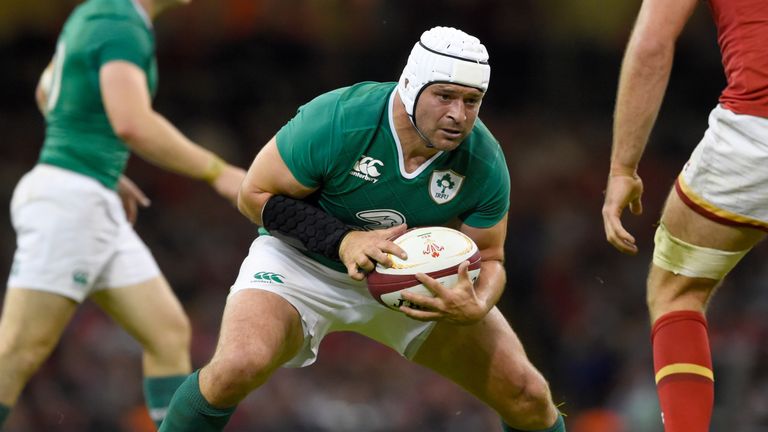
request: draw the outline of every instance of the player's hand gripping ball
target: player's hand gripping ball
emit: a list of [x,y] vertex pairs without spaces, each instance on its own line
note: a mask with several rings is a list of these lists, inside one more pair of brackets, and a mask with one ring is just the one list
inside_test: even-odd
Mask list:
[[378,264],[367,278],[368,290],[377,301],[394,310],[399,310],[400,306],[415,306],[401,297],[401,292],[406,290],[429,296],[434,295],[414,276],[418,273],[423,273],[437,280],[447,287],[451,287],[457,282],[459,265],[466,260],[470,262],[469,270],[470,278],[473,282],[479,277],[481,261],[480,252],[473,240],[459,231],[444,227],[424,227],[409,230],[392,240],[407,252],[408,260],[403,260],[394,255],[389,255],[394,266],[388,268]]

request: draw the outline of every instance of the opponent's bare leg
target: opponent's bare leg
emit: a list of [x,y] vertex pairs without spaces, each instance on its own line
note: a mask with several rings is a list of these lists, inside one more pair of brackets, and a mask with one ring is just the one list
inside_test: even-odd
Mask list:
[[446,323],[438,323],[413,359],[417,363],[429,368],[458,384],[499,413],[508,426],[521,430],[547,430],[558,422],[559,413],[552,400],[547,382],[530,362],[517,336],[496,307],[480,322],[470,326],[459,326]]
[[[705,432],[709,430],[714,398],[714,379],[705,315],[706,308],[721,280],[701,277],[690,277],[674,273],[652,263],[648,279],[647,300],[653,326],[652,339],[657,387],[666,432]],[[697,246],[723,251],[735,252],[748,250],[765,237],[764,233],[755,229],[723,225],[703,217],[685,205],[674,190],[669,196],[663,212],[662,222],[672,237]]]
[[197,373],[191,375],[179,389],[174,397],[167,417],[160,430],[164,432],[196,432],[219,431],[223,429],[237,404],[253,390],[264,383],[278,367],[294,357],[303,344],[303,330],[299,314],[293,306],[280,296],[270,292],[254,289],[244,289],[229,297],[225,308],[218,344],[212,360]]

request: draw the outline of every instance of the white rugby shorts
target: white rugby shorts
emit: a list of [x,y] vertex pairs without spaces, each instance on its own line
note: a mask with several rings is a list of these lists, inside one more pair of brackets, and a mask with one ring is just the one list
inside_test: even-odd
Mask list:
[[16,232],[17,246],[8,282],[8,288],[22,288],[50,292],[81,302],[92,293],[98,290],[128,286],[149,280],[160,275],[160,271],[151,253],[127,220],[121,201],[117,193],[91,178],[68,170],[45,164],[39,164],[19,180],[11,201],[11,221]]
[[678,194],[687,205],[704,216],[724,224],[740,226],[747,226],[768,231],[768,119],[755,116],[736,114],[718,105],[710,114],[708,129],[678,177],[675,186]]
[[260,236],[255,239],[241,267],[236,281],[231,288],[228,301],[237,301],[236,293],[245,289],[259,289],[275,293],[290,303],[300,313],[304,335],[304,344],[296,356],[283,366],[290,367],[302,367],[310,365],[316,360],[320,343],[326,334],[339,331],[351,331],[361,334],[388,346],[407,358],[413,357],[436,323],[413,320],[401,312],[390,310],[376,301],[368,292],[365,281],[355,281],[346,274],[331,269],[309,258],[284,242],[271,236]]

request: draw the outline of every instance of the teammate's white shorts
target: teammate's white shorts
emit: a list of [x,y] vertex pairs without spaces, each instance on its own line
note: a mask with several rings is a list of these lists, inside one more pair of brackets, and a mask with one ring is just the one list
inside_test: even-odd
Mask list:
[[729,225],[748,226],[768,231],[768,119],[754,116],[736,114],[718,105],[709,115],[709,126],[703,138],[693,152],[678,178],[676,184],[677,193],[692,209],[713,220]]
[[122,287],[146,281],[160,275],[160,271],[152,255],[128,221],[117,193],[91,178],[68,170],[49,165],[39,164],[20,179],[14,191],[11,203],[11,220],[17,236],[17,247],[8,282],[8,288],[24,288],[55,293],[80,302],[96,290]]
[[262,289],[279,295],[292,304],[301,316],[305,343],[296,356],[283,366],[290,367],[301,367],[311,365],[316,359],[319,345],[326,334],[338,331],[351,331],[359,333],[388,346],[409,359],[415,354],[434,326],[435,322],[423,322],[411,319],[402,313],[386,308],[371,297],[364,281],[355,281],[346,274],[331,269],[307,257],[281,240],[268,236],[259,236],[252,244],[248,255],[242,265],[236,281],[231,289],[228,301],[236,301],[235,293],[245,289]]

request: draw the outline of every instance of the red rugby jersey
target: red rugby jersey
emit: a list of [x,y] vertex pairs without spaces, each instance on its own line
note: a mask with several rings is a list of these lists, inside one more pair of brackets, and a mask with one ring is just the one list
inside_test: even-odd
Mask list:
[[727,86],[722,93],[719,100],[724,107],[736,113],[768,117],[768,0],[708,0],[718,32],[718,41],[722,55],[722,60],[727,80]]

